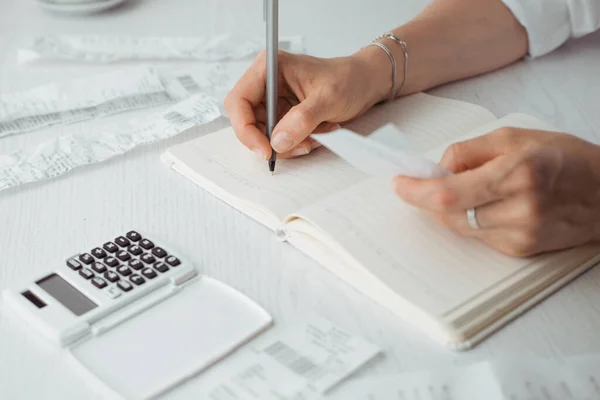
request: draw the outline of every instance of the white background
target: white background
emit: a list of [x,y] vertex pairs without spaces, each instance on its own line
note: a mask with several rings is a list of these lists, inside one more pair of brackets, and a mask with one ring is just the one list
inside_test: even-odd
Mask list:
[[[204,273],[220,279],[247,294],[267,309],[279,324],[293,321],[297,315],[315,312],[382,347],[386,354],[355,377],[438,367],[504,357],[537,356],[559,357],[600,352],[600,270],[594,269],[471,351],[456,354],[438,346],[347,285],[289,245],[278,242],[273,233],[173,173],[160,163],[159,154],[167,147],[228,124],[224,118],[216,123],[158,144],[147,146],[105,163],[79,169],[54,180],[26,186],[0,193],[0,289],[48,270],[69,255],[90,248],[132,228],[155,232],[184,249]],[[111,12],[80,19],[50,14],[39,9],[32,0],[0,0],[0,93],[28,88],[54,80],[89,74],[103,68],[50,66],[22,68],[15,66],[13,50],[25,36],[40,33],[107,33],[169,35],[194,35],[232,32],[263,35],[262,0],[133,0]],[[433,94],[481,104],[499,116],[511,112],[525,112],[550,122],[560,129],[594,140],[600,137],[600,116],[598,106],[600,54],[600,34],[571,43],[541,60],[522,62],[501,71],[434,90]],[[304,35],[308,53],[320,56],[348,55],[377,35],[410,19],[427,3],[419,0],[300,0],[281,0],[280,35]],[[0,307],[0,398],[5,399],[90,399],[94,392],[79,379],[61,352],[30,334],[23,334],[24,327]],[[0,140],[0,154],[67,132],[82,132],[117,119],[43,130]],[[201,376],[173,393],[176,398],[190,398],[207,380]]]

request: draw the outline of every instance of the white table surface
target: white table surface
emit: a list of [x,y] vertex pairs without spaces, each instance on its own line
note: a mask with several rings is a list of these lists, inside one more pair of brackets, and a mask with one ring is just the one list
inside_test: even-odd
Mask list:
[[[160,163],[159,155],[166,147],[227,124],[225,118],[207,128],[198,129],[167,141],[137,149],[111,161],[79,169],[60,178],[0,193],[0,289],[26,277],[43,273],[65,257],[131,228],[155,232],[182,247],[205,273],[222,280],[250,296],[267,309],[280,325],[293,321],[296,315],[315,312],[383,347],[385,356],[359,373],[357,377],[460,364],[502,357],[559,357],[600,352],[600,270],[595,268],[469,352],[454,353],[437,345],[291,247],[276,240],[273,233],[171,172]],[[166,35],[193,35],[233,32],[262,34],[262,0],[133,0],[111,12],[84,18],[63,17],[41,11],[32,0],[0,0],[0,93],[5,93],[88,72],[95,68],[54,67],[16,68],[12,51],[22,36],[37,33],[116,33]],[[598,107],[600,52],[600,34],[572,42],[546,58],[521,63],[495,73],[440,88],[431,93],[481,104],[499,116],[511,112],[524,112],[537,116],[564,130],[592,140],[600,139],[600,115]],[[354,51],[377,34],[414,16],[426,2],[419,0],[317,0],[281,1],[281,35],[304,35],[308,53],[320,56],[344,55]],[[0,306],[0,399],[71,399],[94,398],[94,391],[78,378],[62,353],[29,334]],[[64,133],[93,128],[93,123],[44,130],[0,140],[0,154]],[[207,381],[200,376],[169,395],[174,398],[192,398]]]

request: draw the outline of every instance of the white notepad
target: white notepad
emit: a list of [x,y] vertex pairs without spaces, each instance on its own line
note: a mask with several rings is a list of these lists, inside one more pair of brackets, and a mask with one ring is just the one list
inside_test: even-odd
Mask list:
[[[271,177],[265,163],[241,145],[229,128],[170,148],[163,156],[163,161],[173,169],[230,205],[277,232],[279,236],[310,256],[344,280],[437,340],[455,349],[468,348],[597,262],[600,246],[590,245],[554,254],[525,259],[508,257],[473,239],[465,238],[441,227],[398,198],[391,189],[389,179],[368,176],[326,149],[320,148],[307,156],[291,160],[278,160],[276,174]],[[431,159],[438,160],[446,144],[461,138],[472,137],[506,126],[552,130],[550,126],[530,116],[515,114],[499,119],[480,106],[419,94],[405,98],[387,106],[388,113],[393,106],[393,123],[402,131],[408,133],[416,148]],[[377,108],[353,124],[351,128],[358,131],[373,131],[384,124],[380,114],[386,108]]]

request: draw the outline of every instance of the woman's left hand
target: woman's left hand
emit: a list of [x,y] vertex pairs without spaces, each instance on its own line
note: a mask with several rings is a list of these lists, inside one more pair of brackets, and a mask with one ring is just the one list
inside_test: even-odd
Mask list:
[[[439,164],[455,173],[445,178],[424,180],[398,176],[393,183],[396,193],[404,200],[430,214],[443,225],[463,235],[475,237],[492,247],[508,255],[523,257],[547,251],[563,249],[583,244],[600,239],[600,147],[567,134],[514,128],[502,128],[486,135],[452,145],[445,152]],[[466,209],[475,208],[479,229],[472,228],[467,222]]]

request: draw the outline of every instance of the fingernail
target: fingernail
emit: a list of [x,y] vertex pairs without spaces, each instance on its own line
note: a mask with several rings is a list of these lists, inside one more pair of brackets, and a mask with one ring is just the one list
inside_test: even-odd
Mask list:
[[272,139],[272,145],[273,149],[279,153],[282,153],[289,150],[294,144],[294,143],[289,133],[285,132],[278,132]]
[[305,147],[297,147],[293,149],[290,154],[295,157],[302,156],[309,154],[310,151],[311,150]]
[[266,159],[266,155],[265,154],[262,150],[258,148],[254,148],[252,151],[262,160],[264,160]]
[[341,125],[337,123],[335,124],[333,124],[330,129],[332,130],[336,130],[341,128]]

